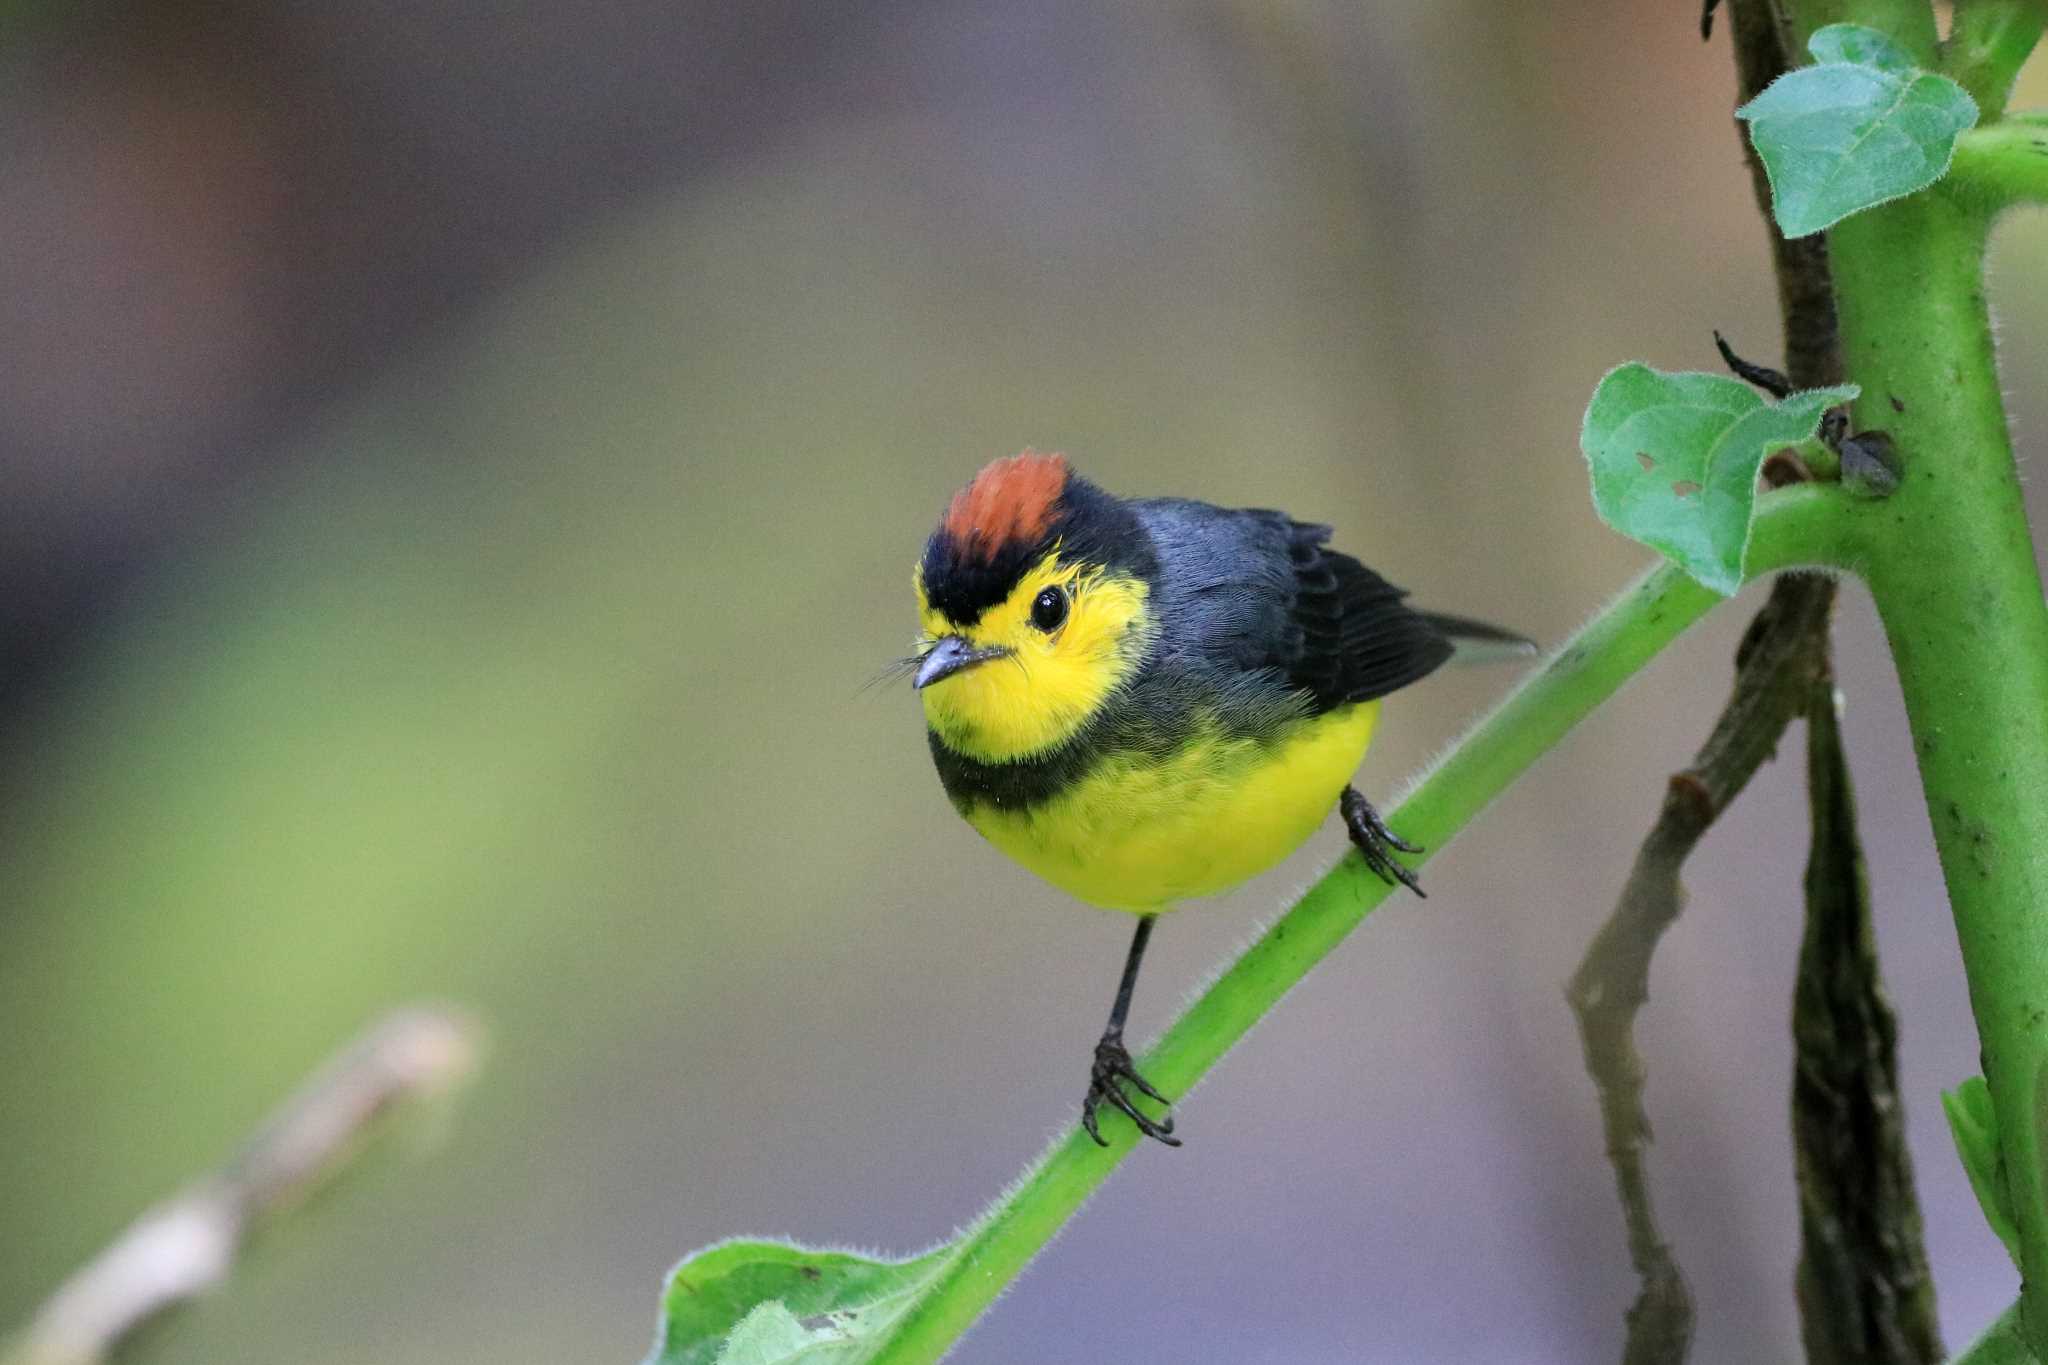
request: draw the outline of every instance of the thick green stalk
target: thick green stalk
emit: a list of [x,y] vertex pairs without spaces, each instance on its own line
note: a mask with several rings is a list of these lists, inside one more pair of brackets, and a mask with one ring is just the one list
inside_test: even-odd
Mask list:
[[[1720,599],[1674,567],[1651,570],[1581,630],[1470,732],[1390,814],[1400,833],[1436,851],[1585,716]],[[1139,1142],[1133,1126],[1111,1115],[1102,1125],[1109,1148],[1097,1148],[1075,1125],[961,1239],[954,1254],[876,1358],[888,1365],[918,1365],[940,1359]],[[1355,855],[1347,855],[1233,963],[1171,1026],[1139,1062],[1139,1069],[1168,1094],[1184,1095],[1296,984],[1390,893]],[[1837,537],[1845,503],[1839,489],[1807,486],[1772,492],[1761,503],[1749,554],[1752,573],[1842,557]]]
[[1890,432],[1903,463],[1903,480],[1892,497],[1854,510],[1863,533],[1855,563],[1873,592],[1896,662],[1965,966],[2021,1241],[2023,1327],[2036,1351],[2048,1359],[2048,1179],[2040,1127],[2048,1094],[2048,744],[2048,619],[1999,392],[1981,273],[1989,216],[1957,197],[1932,192],[1859,214],[1834,228],[1831,243],[1847,371],[1862,387],[1856,423]]
[[2011,120],[1972,129],[1958,139],[1948,176],[1942,187],[1945,192],[1968,196],[1990,210],[2021,202],[2048,203],[2048,126],[2033,121]]
[[1977,103],[1982,121],[1987,124],[2001,117],[2018,72],[2048,24],[2048,5],[2039,0],[1959,0],[1948,40],[1943,46],[1941,69],[1964,87]]

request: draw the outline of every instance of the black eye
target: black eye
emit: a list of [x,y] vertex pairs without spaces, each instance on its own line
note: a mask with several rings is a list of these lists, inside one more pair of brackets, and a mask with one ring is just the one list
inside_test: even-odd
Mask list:
[[1055,586],[1042,590],[1033,601],[1031,612],[1032,624],[1041,631],[1049,633],[1059,627],[1065,620],[1068,612],[1069,600],[1066,593],[1062,588]]

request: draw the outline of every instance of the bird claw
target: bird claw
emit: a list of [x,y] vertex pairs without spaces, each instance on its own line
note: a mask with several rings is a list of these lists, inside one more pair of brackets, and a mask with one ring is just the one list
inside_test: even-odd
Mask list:
[[1393,832],[1357,788],[1346,788],[1340,799],[1340,811],[1351,840],[1370,869],[1389,885],[1398,884],[1405,886],[1420,898],[1426,898],[1416,873],[1393,857],[1394,850],[1413,854],[1424,852],[1422,847],[1408,843]]
[[1083,1104],[1082,1125],[1099,1147],[1109,1145],[1099,1132],[1097,1109],[1105,1101],[1128,1117],[1143,1135],[1169,1146],[1181,1146],[1183,1141],[1173,1136],[1174,1122],[1170,1116],[1155,1120],[1140,1111],[1123,1087],[1127,1084],[1145,1096],[1163,1105],[1171,1105],[1169,1101],[1135,1070],[1131,1056],[1118,1035],[1106,1034],[1097,1044],[1088,1094]]

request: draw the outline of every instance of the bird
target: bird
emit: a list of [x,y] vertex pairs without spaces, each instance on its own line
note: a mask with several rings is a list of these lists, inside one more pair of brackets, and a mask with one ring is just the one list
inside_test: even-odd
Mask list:
[[[1399,837],[1352,782],[1377,728],[1381,699],[1456,658],[1479,661],[1534,653],[1531,641],[1498,625],[1411,608],[1404,591],[1330,544],[1332,528],[1266,509],[1231,509],[1183,498],[1118,498],[1078,475],[1064,455],[1029,450],[990,462],[948,502],[913,571],[920,631],[912,654],[898,662],[920,696],[930,752],[945,793],[964,820],[1006,856],[1086,904],[1138,917],[1108,1021],[1095,1049],[1080,1122],[1104,1146],[1097,1111],[1108,1104],[1147,1137],[1179,1147],[1170,1101],[1139,1074],[1122,1036],[1140,968],[1158,916],[1186,901],[1227,891],[1286,858],[1335,810],[1369,869],[1422,895],[1418,877],[1396,855],[1423,851]],[[1136,1104],[1134,1093],[1163,1106],[1157,1119]]]

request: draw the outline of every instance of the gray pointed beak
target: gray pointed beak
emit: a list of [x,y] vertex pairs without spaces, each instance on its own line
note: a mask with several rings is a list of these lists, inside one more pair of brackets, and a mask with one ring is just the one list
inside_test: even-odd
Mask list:
[[964,670],[989,661],[1007,656],[1010,651],[1000,646],[976,647],[960,636],[943,636],[932,649],[924,655],[913,679],[913,686],[920,690]]

